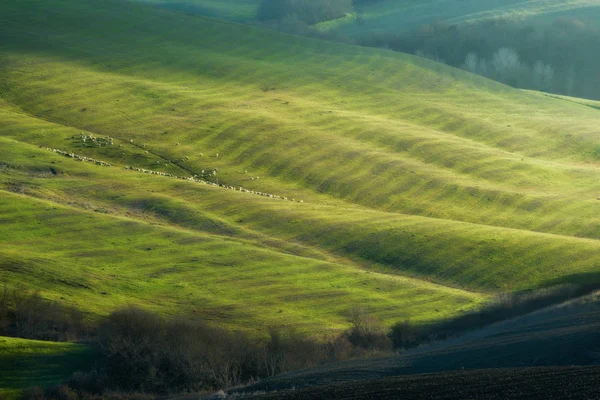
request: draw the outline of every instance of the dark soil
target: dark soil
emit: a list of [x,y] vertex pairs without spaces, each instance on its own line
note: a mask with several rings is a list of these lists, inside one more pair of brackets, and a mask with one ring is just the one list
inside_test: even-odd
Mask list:
[[253,393],[267,393],[264,398],[319,399],[539,399],[600,399],[600,299],[595,295],[586,300],[576,301],[500,323],[454,338],[407,351],[397,355],[377,358],[351,360],[325,364],[309,369],[287,373],[232,392]]
[[320,399],[413,399],[444,400],[491,399],[569,399],[577,400],[600,399],[600,366],[573,367],[544,367],[461,371],[405,376],[354,382],[296,390],[289,390],[254,397],[258,399],[282,399],[297,400]]

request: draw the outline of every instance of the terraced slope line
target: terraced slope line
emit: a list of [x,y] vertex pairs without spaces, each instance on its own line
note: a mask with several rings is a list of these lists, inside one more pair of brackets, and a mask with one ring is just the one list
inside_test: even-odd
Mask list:
[[[302,198],[319,191],[352,202],[383,210],[577,236],[598,238],[597,167],[583,164],[596,159],[598,110],[524,93],[436,64],[388,52],[337,45],[141,8],[157,21],[146,20],[144,27],[173,25],[169,39],[157,31],[131,32],[123,38],[110,37],[112,30],[128,29],[125,21],[140,18],[125,12],[113,18],[108,6],[103,17],[111,21],[102,37],[95,37],[93,54],[70,36],[52,36],[43,30],[37,33],[59,48],[54,56],[17,52],[21,46],[25,52],[38,27],[5,47],[5,97],[33,114],[82,129],[147,146],[150,152],[171,160],[191,159],[184,161],[191,170],[219,168],[221,182]],[[96,17],[72,4],[76,24]],[[64,26],[74,26],[64,12],[50,19]],[[83,26],[73,30],[73,38],[91,34]],[[56,137],[53,148],[66,144]],[[21,25],[6,29],[19,32]],[[138,43],[154,43],[141,48]]]
[[[402,54],[317,41],[109,0],[90,4],[73,0],[3,1],[0,29],[0,132],[7,152],[2,178],[3,189],[75,208],[97,210],[98,229],[76,242],[91,259],[105,255],[109,261],[125,250],[96,252],[91,237],[102,236],[103,212],[129,218],[141,233],[151,222],[192,235],[217,235],[214,255],[208,248],[192,250],[214,257],[231,242],[244,241],[259,253],[307,270],[294,286],[300,296],[306,295],[302,288],[323,262],[341,269],[338,278],[320,281],[322,298],[311,304],[305,319],[314,327],[336,315],[331,329],[344,325],[343,314],[354,300],[333,305],[323,299],[350,276],[361,276],[370,270],[424,279],[469,290],[489,292],[537,287],[555,283],[598,280],[599,197],[597,156],[599,111],[588,106],[515,90],[472,75]],[[403,310],[402,290],[380,300],[378,292],[388,290],[374,281],[357,296],[388,323],[407,317],[431,320],[475,303],[483,296],[467,293],[466,303],[428,293],[417,308]],[[304,200],[302,204],[125,170],[126,165],[187,176],[217,170],[211,179],[227,185]],[[249,293],[257,300],[263,295],[275,304],[273,270],[266,261],[256,268],[265,282]],[[114,171],[68,159],[45,150],[45,146],[116,164]],[[38,253],[26,258],[27,249],[16,244],[8,259],[24,259],[23,265],[35,265]],[[112,306],[136,299],[136,287],[122,291]],[[164,289],[160,304],[177,309],[172,290]],[[230,292],[230,282],[212,277],[212,286]],[[245,258],[235,251],[229,263],[244,268]],[[49,288],[48,295],[59,292],[43,277],[31,281]],[[269,313],[260,323],[294,320]],[[52,252],[41,260],[66,260],[64,253]],[[242,325],[268,309],[241,315]],[[102,146],[84,141],[83,137],[104,137]],[[220,314],[232,324],[241,312]],[[133,264],[126,260],[122,266],[137,279]],[[382,282],[408,279],[378,274]],[[149,258],[153,267],[162,268],[162,258]],[[11,218],[14,229],[26,229]],[[358,290],[354,280],[347,293]],[[177,248],[166,244],[169,256]],[[82,265],[68,264],[76,272]],[[15,215],[29,214],[16,208]]]
[[[453,23],[472,22],[502,18],[524,20],[550,20],[559,17],[572,17],[591,20],[600,13],[598,0],[502,0],[498,1],[454,0],[424,0],[420,1],[410,0],[379,0],[355,5],[356,12],[340,19],[324,22],[316,25],[321,31],[329,31],[358,36],[379,32],[392,33],[403,31],[425,24],[441,21]],[[229,0],[225,2],[212,0],[185,0],[174,2],[163,0],[130,0],[137,2],[149,4],[182,12],[193,13],[215,18],[233,21],[255,21],[260,0]]]
[[[346,264],[354,262],[358,268],[378,269],[385,272],[407,274],[451,285],[487,290],[528,288],[542,284],[583,281],[593,278],[599,252],[597,241],[419,217],[380,212],[342,204],[296,203],[175,179],[133,172],[122,167],[106,168],[83,163],[46,151],[4,140],[7,167],[3,180],[6,189],[71,205],[80,208],[131,216],[146,221],[156,221],[192,230],[255,241],[259,245],[302,256]],[[412,316],[399,310],[390,310],[390,318],[395,315]],[[25,121],[20,127],[26,132],[27,126]]]
[[[10,285],[22,282],[40,289],[46,297],[58,299],[95,315],[104,315],[127,304],[133,304],[165,313],[198,317],[237,329],[244,329],[259,333],[267,327],[294,327],[303,332],[322,335],[345,327],[347,316],[352,307],[365,306],[389,325],[397,319],[398,311],[428,320],[455,314],[476,304],[483,296],[411,279],[360,270],[352,266],[312,259],[258,246],[250,240],[219,236],[139,221],[126,216],[108,215],[100,207],[83,210],[35,198],[29,195],[11,193],[3,190],[0,194],[0,211],[3,228],[0,235],[3,245],[0,255],[0,277]],[[35,187],[37,179],[28,182]],[[39,188],[42,195],[48,192]]]

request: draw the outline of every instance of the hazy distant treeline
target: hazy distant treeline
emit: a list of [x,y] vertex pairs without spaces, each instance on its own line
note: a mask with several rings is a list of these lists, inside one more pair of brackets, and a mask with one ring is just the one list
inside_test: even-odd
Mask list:
[[364,45],[389,48],[395,50],[423,56],[491,78],[515,87],[533,89],[568,95],[591,98],[600,98],[600,52],[594,51],[600,42],[600,31],[596,25],[574,19],[560,18],[550,24],[537,26],[502,20],[493,20],[477,23],[453,25],[442,23],[429,24],[403,34],[373,34],[359,42]]
[[[430,58],[520,88],[532,89],[573,96],[600,99],[600,52],[596,51],[600,42],[599,24],[568,18],[558,18],[552,23],[534,25],[516,21],[496,19],[475,23],[448,24],[443,22],[425,25],[413,30],[398,34],[377,33],[355,40],[361,45],[386,48]],[[378,0],[262,0],[257,13],[257,19],[269,27],[291,33],[314,36],[352,43],[352,38],[321,32],[311,26],[319,22],[335,19],[355,11],[353,6],[380,1]]]

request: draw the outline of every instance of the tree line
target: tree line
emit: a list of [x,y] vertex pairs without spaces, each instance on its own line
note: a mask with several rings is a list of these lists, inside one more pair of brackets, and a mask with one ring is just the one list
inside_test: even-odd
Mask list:
[[[313,27],[316,23],[339,18],[354,11],[354,7],[380,0],[262,0],[257,10],[257,20],[269,27],[287,32],[374,47],[382,47],[425,57],[484,76],[515,87],[600,100],[600,52],[593,51],[600,41],[600,27],[597,23],[562,17],[548,23],[531,24],[520,21],[505,19],[496,19],[470,23],[451,24],[443,22],[427,24],[409,31],[395,34],[385,33],[376,33],[354,39],[333,33],[324,33]],[[355,23],[361,22],[360,14]]]
[[408,32],[397,34],[373,34],[359,40],[362,45],[387,48],[429,58],[482,75],[515,87],[539,90],[573,96],[600,99],[600,53],[592,51],[600,41],[600,31],[597,24],[570,18],[559,18],[548,24],[531,25],[516,21],[506,20],[490,20],[477,23],[450,24],[444,23],[428,24]]

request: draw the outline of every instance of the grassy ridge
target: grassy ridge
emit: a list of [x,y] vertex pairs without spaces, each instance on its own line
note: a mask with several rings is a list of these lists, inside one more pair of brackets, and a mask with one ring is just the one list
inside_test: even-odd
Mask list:
[[17,398],[23,388],[34,386],[45,386],[59,383],[76,371],[92,367],[89,360],[93,350],[83,345],[64,343],[45,342],[4,337],[0,337],[0,365],[2,365],[2,374],[0,374],[0,397],[8,399]]
[[[103,315],[120,306],[130,303],[168,313],[195,316],[236,327],[255,330],[265,326],[292,326],[315,334],[344,327],[346,315],[353,306],[364,305],[389,324],[398,318],[398,312],[429,320],[452,314],[479,301],[481,296],[400,277],[363,271],[347,263],[335,263],[289,254],[293,249],[264,249],[269,245],[248,234],[229,232],[227,237],[170,227],[150,215],[136,219],[120,215],[122,210],[104,210],[96,197],[96,205],[73,195],[62,199],[72,207],[61,206],[54,195],[56,187],[88,194],[92,184],[97,191],[117,175],[124,184],[137,180],[141,185],[132,185],[133,193],[122,190],[123,203],[136,192],[149,204],[160,197],[152,197],[153,188],[170,189],[170,184],[159,178],[146,178],[124,171],[93,171],[98,167],[73,165],[77,162],[37,151],[20,150],[19,154],[37,158],[34,165],[13,163],[9,156],[9,165],[21,165],[21,171],[6,171],[3,175],[11,189],[22,194],[1,191],[3,223],[2,241],[5,245],[1,253],[3,280],[13,283],[24,281],[42,289],[47,296],[60,297],[91,313]],[[52,179],[42,168],[54,159],[53,167],[69,177]],[[170,209],[173,213],[188,211],[175,203]],[[37,200],[31,196],[53,198],[55,202]],[[219,188],[207,188],[207,191],[224,192]],[[3,141],[6,149],[12,147],[10,143]],[[81,188],[84,179],[88,189]]]
[[[0,233],[9,244],[2,252],[4,274],[13,282],[26,276],[50,298],[73,292],[72,302],[100,315],[128,301],[171,313],[182,310],[233,326],[295,325],[306,331],[338,329],[345,325],[344,313],[355,304],[366,305],[387,324],[406,317],[426,321],[450,315],[479,302],[486,296],[447,288],[413,278],[485,292],[528,288],[559,282],[598,279],[598,146],[597,127],[600,112],[592,107],[511,89],[479,77],[402,54],[317,41],[107,0],[90,5],[72,0],[9,0],[3,4],[0,31],[0,133],[5,151],[1,179],[5,223]],[[190,182],[125,171],[125,164],[187,176],[218,168],[218,182],[305,201],[282,201]],[[102,168],[61,157],[36,146],[58,148],[118,164],[112,168]],[[90,147],[81,142],[80,133],[114,137],[114,146]]]

